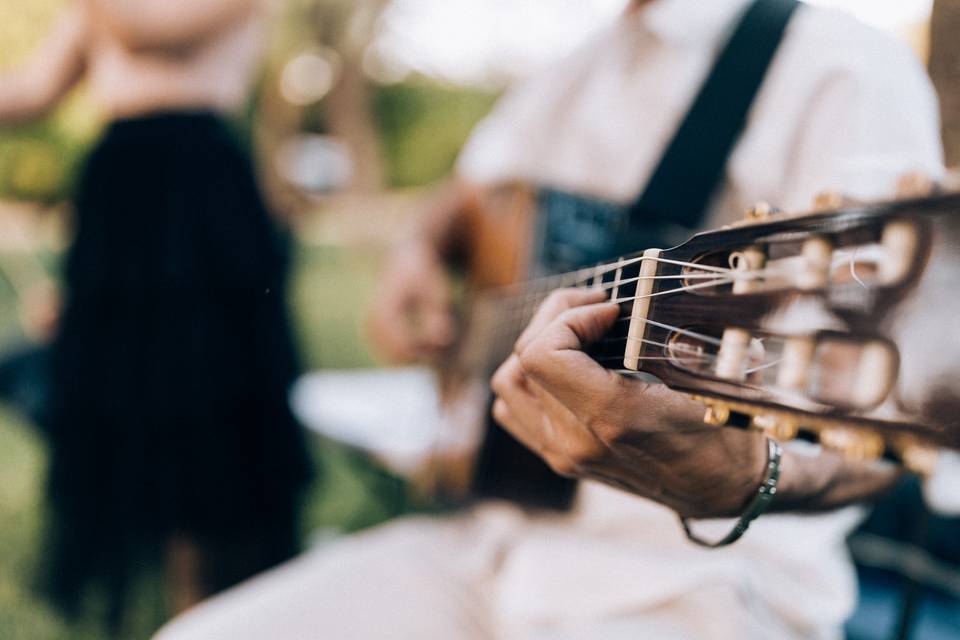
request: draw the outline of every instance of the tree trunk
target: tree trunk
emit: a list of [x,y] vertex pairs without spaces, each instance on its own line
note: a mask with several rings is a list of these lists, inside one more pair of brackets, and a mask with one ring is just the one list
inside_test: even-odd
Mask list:
[[960,0],[935,0],[931,23],[930,73],[940,97],[943,126],[943,135],[948,167],[960,164]]
[[340,77],[327,98],[327,120],[331,133],[343,140],[350,148],[354,164],[353,190],[361,192],[376,192],[384,187],[385,177],[383,154],[372,108],[370,88],[362,68],[363,51],[374,34],[377,20],[387,4],[387,0],[321,0],[318,4],[318,15],[323,42],[337,50],[341,58]]

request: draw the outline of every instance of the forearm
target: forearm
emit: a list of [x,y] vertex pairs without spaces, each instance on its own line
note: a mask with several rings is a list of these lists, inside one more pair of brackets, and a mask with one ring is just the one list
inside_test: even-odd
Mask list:
[[15,125],[42,117],[54,107],[60,99],[81,77],[85,65],[84,50],[86,34],[85,16],[78,6],[73,6],[60,18],[45,41],[29,61],[20,68],[0,73],[0,125]]
[[781,475],[778,493],[771,510],[778,511],[817,512],[830,510],[856,503],[870,501],[888,490],[900,476],[900,471],[891,465],[848,461],[840,454],[826,450],[817,455],[809,455],[789,448],[785,450],[781,466]]
[[177,49],[193,46],[250,15],[257,5],[255,0],[90,0],[95,17],[102,24],[107,25],[111,33],[132,50]]
[[0,124],[7,126],[21,124],[42,117],[54,101],[47,91],[28,75],[23,73],[9,73],[0,75]]

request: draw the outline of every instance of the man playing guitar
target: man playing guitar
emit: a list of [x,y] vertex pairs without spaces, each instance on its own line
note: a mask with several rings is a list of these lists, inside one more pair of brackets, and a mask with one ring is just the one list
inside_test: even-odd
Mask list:
[[[569,489],[534,491],[532,508],[504,499],[518,484],[498,480],[535,459],[489,457],[479,463],[481,499],[454,517],[404,519],[312,555],[174,622],[160,638],[263,637],[306,638],[319,631],[330,637],[515,638],[835,638],[853,607],[855,583],[843,541],[862,516],[859,508],[837,508],[866,499],[890,484],[893,472],[790,446],[774,451],[761,433],[705,427],[702,404],[669,389],[622,377],[577,358],[617,320],[606,279],[592,279],[604,292],[563,292],[548,299],[494,381],[496,419],[560,473],[603,480],[630,492],[582,481],[571,504]],[[824,188],[872,199],[892,195],[898,175],[912,170],[938,175],[942,163],[935,95],[912,53],[842,14],[778,0],[636,0],[616,23],[561,62],[509,92],[477,128],[459,160],[455,182],[396,251],[384,275],[371,322],[375,340],[394,361],[440,361],[468,335],[453,313],[448,267],[490,259],[519,278],[575,269],[651,247],[671,247],[696,229],[730,223],[759,200],[803,211]],[[705,551],[687,540],[673,510],[685,516],[741,516],[760,482],[775,474],[780,496],[764,509],[833,512],[817,515],[771,515],[758,519],[740,541],[719,551]],[[477,221],[478,203],[492,198],[508,206],[478,208],[510,220],[515,201],[535,211],[535,221],[492,233]],[[614,463],[596,452],[629,431],[638,441],[624,443],[646,462],[624,456]],[[692,523],[698,540],[726,534],[730,522]],[[531,241],[526,259],[509,248],[525,237]],[[503,435],[484,450],[503,452]],[[501,198],[503,184],[526,183]]]

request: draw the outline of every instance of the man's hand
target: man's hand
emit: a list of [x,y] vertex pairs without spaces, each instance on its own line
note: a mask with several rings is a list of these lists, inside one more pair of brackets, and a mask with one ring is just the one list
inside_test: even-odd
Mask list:
[[396,362],[419,362],[433,360],[453,343],[456,327],[451,307],[451,287],[442,259],[425,243],[408,243],[395,249],[384,272],[371,311],[369,322],[369,333],[374,343],[389,360]]
[[[493,377],[495,419],[561,474],[600,481],[664,504],[686,517],[738,516],[756,493],[767,463],[765,438],[761,433],[709,426],[703,423],[703,405],[664,386],[637,381],[603,368],[583,352],[584,347],[600,339],[617,319],[618,305],[604,302],[604,293],[562,290],[549,296],[517,343],[514,352]],[[862,465],[849,465],[831,453],[811,458],[788,452],[784,455],[779,496],[774,505],[782,509],[825,509],[865,497],[887,486],[893,474],[877,472]]]

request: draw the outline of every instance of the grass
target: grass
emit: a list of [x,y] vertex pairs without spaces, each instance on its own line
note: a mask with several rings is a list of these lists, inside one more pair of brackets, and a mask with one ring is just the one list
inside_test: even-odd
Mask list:
[[[93,618],[70,625],[32,594],[30,586],[37,556],[43,513],[43,488],[46,460],[45,447],[41,434],[10,409],[0,406],[0,640],[98,640],[107,636]],[[341,368],[370,366],[374,362],[361,336],[360,327],[365,308],[370,299],[379,264],[377,252],[326,247],[316,248],[301,247],[296,259],[291,292],[291,300],[306,366],[310,368]],[[304,525],[311,531],[352,531],[376,524],[396,515],[408,507],[404,483],[373,465],[361,454],[330,442],[314,439],[314,454],[324,472],[308,498]],[[146,638],[158,622],[162,605],[158,578],[146,582],[139,590],[129,616],[129,638]],[[9,290],[0,283],[0,347],[17,340],[15,307]]]

